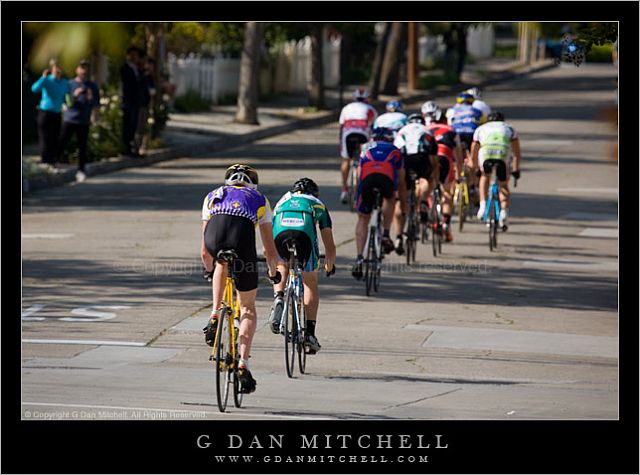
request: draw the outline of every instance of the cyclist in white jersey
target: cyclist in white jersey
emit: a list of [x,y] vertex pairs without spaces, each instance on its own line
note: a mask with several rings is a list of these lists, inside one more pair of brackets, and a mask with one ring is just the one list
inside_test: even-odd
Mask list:
[[386,105],[386,112],[380,115],[375,121],[373,127],[376,128],[385,128],[393,131],[395,137],[398,131],[408,123],[407,116],[402,112],[403,106],[401,102],[397,101],[389,101]]
[[339,120],[340,128],[340,143],[341,169],[342,186],[340,199],[344,205],[348,199],[348,188],[347,181],[351,157],[359,158],[361,145],[368,142],[370,138],[371,127],[378,114],[374,108],[368,104],[369,93],[366,89],[359,88],[354,91],[353,95],[354,101],[344,106],[341,112]]
[[480,121],[481,125],[487,122],[488,117],[491,113],[491,107],[485,102],[481,100],[482,94],[479,88],[474,87],[464,91],[473,97],[474,101],[471,105],[482,112],[482,116]]
[[471,151],[472,168],[479,166],[482,174],[480,178],[480,207],[477,216],[480,220],[484,215],[489,188],[489,183],[492,166],[496,166],[496,173],[500,188],[500,204],[499,225],[505,232],[507,228],[509,198],[508,175],[508,163],[511,149],[513,153],[514,159],[512,166],[512,174],[517,180],[520,176],[520,164],[522,159],[519,139],[515,130],[508,124],[504,122],[504,115],[498,111],[494,111],[489,115],[487,123],[478,127],[474,133]]

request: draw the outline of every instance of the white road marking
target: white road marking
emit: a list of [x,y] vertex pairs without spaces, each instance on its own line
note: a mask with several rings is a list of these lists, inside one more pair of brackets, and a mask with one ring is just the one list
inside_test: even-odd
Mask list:
[[74,234],[62,233],[23,233],[22,236],[23,239],[66,239],[70,238],[74,236]]
[[614,238],[618,238],[618,228],[587,228],[579,233],[579,236],[593,237]]
[[147,344],[143,342],[111,341],[93,340],[76,340],[54,339],[22,339],[22,343],[45,344],[59,344],[82,345],[116,346],[126,346],[143,347]]
[[556,191],[560,193],[566,193],[589,194],[595,195],[599,193],[610,194],[618,194],[618,188],[608,187],[598,187],[582,188],[579,187],[575,188],[558,188]]
[[131,308],[128,306],[89,306],[74,309],[70,312],[81,317],[69,317],[59,318],[63,321],[80,322],[93,322],[114,319],[117,315],[116,313],[93,310],[91,309],[112,309],[117,310]]
[[22,320],[27,321],[41,321],[45,320],[45,317],[33,317],[32,315],[46,307],[45,306],[45,305],[40,304],[36,304],[27,309],[27,310],[23,311],[21,316]]
[[79,404],[28,402],[22,402],[21,405],[26,406],[57,407],[80,408],[106,410],[124,410],[137,411],[154,412],[183,413],[187,413],[201,416],[206,415],[229,416],[233,418],[242,417],[249,417],[254,418],[257,416],[277,419],[314,420],[333,420],[329,417],[299,416],[276,415],[260,413],[256,414],[236,413],[225,413],[206,411],[198,411],[177,409],[147,408],[120,406],[86,405]]

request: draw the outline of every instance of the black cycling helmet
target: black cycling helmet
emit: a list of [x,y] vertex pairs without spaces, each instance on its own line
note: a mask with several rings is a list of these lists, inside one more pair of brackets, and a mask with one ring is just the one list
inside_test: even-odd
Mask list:
[[493,111],[488,115],[487,122],[496,121],[504,121],[505,119],[504,115],[501,112],[497,111]]
[[249,187],[256,188],[258,184],[258,175],[256,170],[250,166],[242,164],[234,164],[227,169],[225,173],[225,185],[235,185],[242,184]]
[[393,132],[391,129],[382,127],[373,128],[371,136],[374,141],[380,141],[393,142],[395,137]]
[[318,198],[319,192],[319,187],[312,179],[304,177],[306,178],[301,178],[296,181],[293,186],[291,190],[293,193],[297,192],[301,192],[305,194],[310,194]]
[[420,113],[415,113],[408,116],[408,123],[419,123],[423,125],[425,124],[425,121],[423,117]]

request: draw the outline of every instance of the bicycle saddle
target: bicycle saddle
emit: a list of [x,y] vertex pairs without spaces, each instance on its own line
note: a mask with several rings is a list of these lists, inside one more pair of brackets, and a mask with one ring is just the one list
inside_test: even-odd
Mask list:
[[231,262],[239,257],[237,255],[235,249],[228,249],[226,250],[221,250],[217,253],[216,258],[218,261]]

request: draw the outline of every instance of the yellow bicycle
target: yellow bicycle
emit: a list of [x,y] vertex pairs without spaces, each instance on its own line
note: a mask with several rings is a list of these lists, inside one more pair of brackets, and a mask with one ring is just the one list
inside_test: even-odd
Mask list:
[[233,388],[234,403],[237,408],[241,407],[243,394],[240,390],[240,384],[238,372],[239,353],[238,342],[240,311],[239,303],[236,297],[236,292],[233,274],[233,263],[237,256],[234,250],[224,250],[217,253],[217,261],[227,263],[228,272],[222,301],[219,312],[217,329],[211,355],[209,359],[214,363],[216,371],[216,389],[218,409],[223,413],[226,409],[230,388]]
[[465,174],[465,170],[462,170],[460,174],[460,181],[456,184],[453,201],[454,207],[457,211],[459,227],[459,231],[462,231],[465,220],[471,209],[469,194],[469,188],[467,182],[467,177]]

